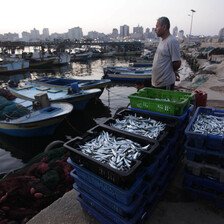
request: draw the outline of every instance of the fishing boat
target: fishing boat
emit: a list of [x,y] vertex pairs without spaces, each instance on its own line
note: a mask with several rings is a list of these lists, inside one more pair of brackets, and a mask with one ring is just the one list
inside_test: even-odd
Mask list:
[[47,93],[50,102],[67,102],[72,104],[74,108],[74,110],[81,110],[85,109],[86,106],[89,101],[89,100],[100,96],[101,90],[97,88],[84,90],[79,90],[77,84],[76,84],[70,87],[72,88],[62,89],[52,87],[48,87],[43,85],[34,83],[29,81],[25,82],[24,83],[23,81],[19,83],[14,85],[13,83],[9,82],[7,87],[11,92],[14,95],[21,98],[28,100],[35,100],[35,95],[43,93]]
[[69,63],[71,59],[71,55],[65,52],[61,53],[59,53],[55,55],[55,59],[53,63],[53,65],[58,65],[56,66],[64,65]]
[[110,79],[112,81],[121,81],[130,82],[143,81],[146,79],[151,79],[152,69],[150,68],[144,68],[126,67],[111,67],[107,66],[109,67],[104,68],[104,78]]
[[73,107],[70,103],[51,103],[49,106],[38,109],[34,109],[33,102],[19,98],[9,101],[7,101],[4,97],[0,97],[2,103],[4,100],[4,105],[10,106],[11,110],[11,114],[8,109],[8,114],[4,114],[5,119],[4,120],[1,112],[0,128],[0,132],[8,135],[24,137],[41,136],[49,135],[53,134],[55,130],[58,126],[64,119],[66,115],[67,115],[72,111]]
[[134,67],[152,67],[153,62],[148,60],[141,60],[137,61],[130,64]]
[[22,60],[4,60],[0,61],[0,74],[14,73],[16,72],[25,70],[29,68],[29,61],[27,61],[20,59]]
[[90,59],[91,59],[92,55],[92,52],[87,52],[83,53],[71,53],[71,60],[72,62],[81,61],[86,61]]
[[45,76],[45,77],[32,80],[31,81],[31,82],[49,87],[58,89],[62,89],[66,90],[72,86],[72,85],[77,83],[79,88],[79,89],[84,90],[88,89],[97,88],[101,89],[101,95],[104,89],[104,88],[112,81],[108,79],[96,80],[89,80],[77,79],[61,78]]

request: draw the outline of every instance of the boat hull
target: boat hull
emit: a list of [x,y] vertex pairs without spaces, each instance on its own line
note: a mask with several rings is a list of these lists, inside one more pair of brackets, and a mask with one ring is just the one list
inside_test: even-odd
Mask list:
[[97,96],[100,96],[103,92],[104,88],[111,82],[108,78],[108,80],[105,79],[101,80],[90,80],[72,79],[59,78],[51,77],[45,77],[43,78],[37,79],[31,81],[36,84],[41,85],[52,88],[68,90],[66,89],[70,88],[73,83],[78,83],[78,85],[79,89],[84,90],[92,89],[93,88],[97,88],[101,90],[101,93]]
[[21,71],[23,71],[29,68],[30,64],[29,65],[29,61],[11,61],[11,62],[0,64],[0,74],[8,74],[15,73]]
[[[32,101],[35,100],[35,95],[42,93],[46,93],[50,102],[64,102],[72,104],[74,108],[74,110],[84,110],[86,106],[90,99],[98,97],[101,92],[101,90],[99,89],[95,89],[83,90],[79,92],[75,93],[68,94],[68,90],[59,89],[53,88],[49,88],[45,87],[42,85],[38,85],[31,83],[26,83],[28,84],[21,86],[23,87],[9,87],[8,85],[8,89],[16,96],[23,99]],[[43,89],[46,88],[45,90]]]
[[26,107],[27,109],[30,108],[31,112],[28,114],[18,118],[9,120],[4,120],[0,121],[0,132],[8,135],[15,136],[23,137],[42,136],[49,135],[53,134],[55,130],[69,113],[72,111],[73,107],[71,104],[66,103],[53,103],[49,106],[35,111],[31,110],[32,108],[32,102],[18,98],[12,101],[16,103]]

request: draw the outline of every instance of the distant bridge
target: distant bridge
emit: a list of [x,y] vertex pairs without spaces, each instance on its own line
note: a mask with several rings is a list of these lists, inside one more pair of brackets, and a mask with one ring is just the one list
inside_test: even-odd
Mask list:
[[24,49],[24,47],[32,47],[59,48],[79,48],[83,46],[99,46],[104,47],[109,46],[112,48],[114,48],[126,50],[142,50],[144,46],[144,44],[140,42],[136,41],[132,42],[111,42],[91,41],[76,41],[64,40],[62,41],[56,40],[54,41],[39,41],[34,42],[16,41],[0,41],[0,48],[11,49],[16,49],[21,48],[19,49]]

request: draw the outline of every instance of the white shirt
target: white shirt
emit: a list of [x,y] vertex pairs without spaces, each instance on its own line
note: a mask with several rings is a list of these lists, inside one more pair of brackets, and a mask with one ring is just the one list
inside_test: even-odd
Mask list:
[[181,60],[180,53],[179,44],[177,40],[174,36],[170,35],[164,40],[161,39],[161,40],[158,46],[154,57],[152,71],[152,84],[154,87],[158,87],[167,86],[175,83],[175,79],[176,80],[172,62]]

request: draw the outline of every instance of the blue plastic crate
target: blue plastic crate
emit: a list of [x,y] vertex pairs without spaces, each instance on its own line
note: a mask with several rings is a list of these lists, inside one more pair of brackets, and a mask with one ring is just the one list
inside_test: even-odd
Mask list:
[[[130,218],[121,216],[115,212],[109,209],[97,201],[92,197],[84,193],[82,194],[77,195],[77,199],[79,202],[81,197],[82,202],[83,202],[88,206],[92,208],[92,212],[96,212],[101,214],[104,218],[105,217],[113,223],[120,224],[134,224],[142,220],[142,217],[144,213],[146,208],[145,208],[147,201],[146,201],[140,206],[138,210],[134,215],[134,216]],[[81,204],[82,206],[82,203]]]
[[196,200],[201,197],[207,199],[207,200],[211,200],[215,202],[217,208],[224,208],[224,197],[222,196],[215,195],[214,193],[205,191],[205,190],[200,189],[196,188],[198,189],[188,186],[184,185],[183,187],[189,195],[193,200]]
[[187,137],[187,139],[194,143],[195,147],[201,148],[205,146],[205,147],[210,148],[214,151],[218,151],[224,153],[224,135],[220,136],[214,135],[208,133],[202,134],[196,133],[191,130],[193,125],[197,118],[199,114],[214,115],[212,116],[223,117],[224,115],[224,111],[222,110],[216,110],[212,108],[198,107],[193,117],[188,125],[185,130],[185,133]]
[[145,184],[145,188],[141,190],[143,191],[142,192],[136,193],[135,197],[133,199],[132,203],[128,204],[130,205],[125,205],[106,194],[95,188],[87,183],[77,176],[76,177],[73,173],[75,179],[75,183],[73,186],[78,192],[83,193],[83,192],[90,195],[91,196],[110,209],[114,211],[122,216],[130,216],[137,211],[138,208],[142,202],[144,194],[146,190],[147,186]]
[[113,184],[103,179],[91,172],[79,166],[71,161],[67,161],[71,164],[76,168],[70,173],[73,178],[75,178],[75,174],[76,175],[83,180],[87,182],[95,187],[99,190],[105,193],[120,202],[126,205],[129,205],[133,200],[137,192],[141,192],[144,187],[145,187],[145,182],[144,184],[143,179],[144,175],[142,174],[138,177],[135,183],[129,188],[125,190],[125,189],[120,188]]
[[215,192],[223,193],[224,191],[224,184],[222,183],[220,183],[215,180],[209,179],[204,177],[200,177],[189,174],[186,169],[185,169],[183,173],[184,177],[184,184],[191,187],[196,186],[200,187],[201,189],[208,190],[213,190]]
[[156,155],[155,156],[155,160],[158,160],[159,162],[159,164],[163,164],[168,155],[170,149],[170,145],[168,144],[165,145],[165,144],[160,147],[162,148],[161,151]]
[[153,163],[146,167],[143,168],[146,170],[146,175],[150,177],[153,177],[157,172],[157,170],[159,166],[159,160],[155,160]]
[[187,160],[198,162],[206,162],[210,164],[218,164],[222,167],[224,167],[224,153],[217,152],[207,148],[206,147],[200,148],[195,147],[193,143],[193,147],[192,145],[192,141],[190,140],[186,140],[184,147],[186,152],[186,156]]

